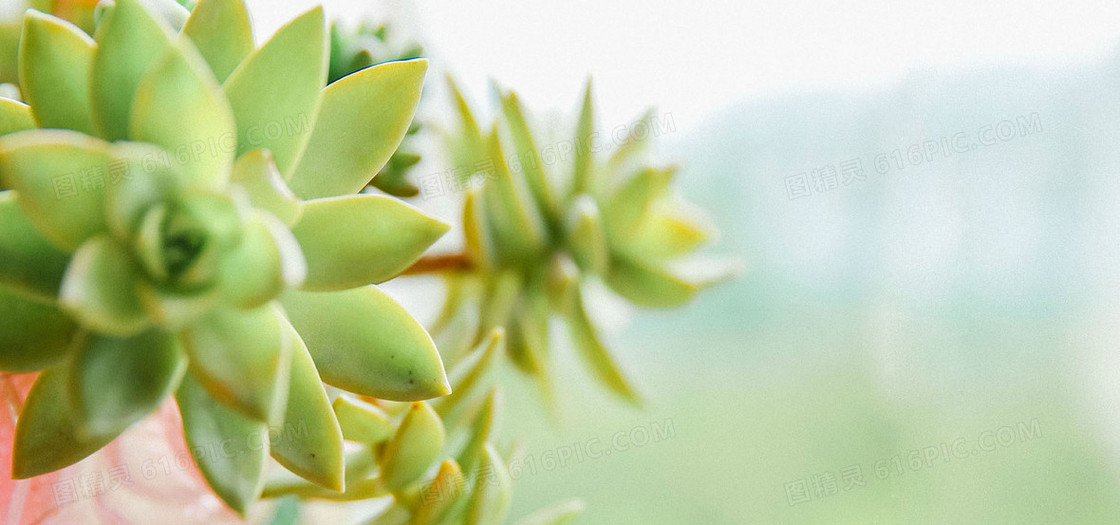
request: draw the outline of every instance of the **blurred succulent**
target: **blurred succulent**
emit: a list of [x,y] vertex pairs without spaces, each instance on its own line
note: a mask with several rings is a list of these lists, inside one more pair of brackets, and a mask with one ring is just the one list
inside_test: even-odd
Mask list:
[[[702,214],[675,196],[670,185],[676,168],[646,166],[642,157],[642,140],[629,139],[607,158],[597,158],[596,151],[608,149],[596,141],[590,83],[586,91],[571,149],[574,153],[568,173],[559,176],[556,159],[546,163],[551,147],[540,148],[516,93],[502,93],[499,121],[485,134],[454,81],[449,81],[462,126],[448,137],[449,157],[471,177],[457,184],[468,189],[463,214],[466,254],[421,260],[411,273],[434,271],[446,274],[451,292],[442,314],[432,329],[438,341],[455,341],[468,332],[467,340],[477,340],[496,326],[507,327],[509,355],[521,369],[539,379],[548,392],[549,320],[555,313],[567,319],[573,340],[600,381],[621,397],[636,402],[640,397],[601,341],[584,294],[586,282],[602,279],[616,294],[641,307],[671,308],[685,303],[701,289],[727,276],[727,264],[691,266],[681,258],[705,243],[713,233]],[[440,346],[446,360],[453,362],[458,351],[449,344]]]
[[[255,48],[245,7],[240,0],[201,0],[191,13],[172,0],[119,0],[100,6],[95,39],[61,18],[30,9],[23,20],[18,69],[24,103],[0,98],[0,371],[42,371],[27,399],[16,428],[13,476],[26,478],[63,468],[93,453],[174,393],[192,456],[214,491],[241,514],[260,496],[268,455],[292,472],[331,491],[345,492],[342,430],[322,382],[356,394],[405,402],[446,395],[450,388],[434,343],[421,325],[375,285],[405,269],[448,228],[392,197],[358,194],[397,148],[416,110],[427,65],[422,59],[370,67],[327,86],[328,37],[322,9],[313,9],[283,27],[263,46]],[[279,425],[304,429],[292,439],[269,439]]]
[[[423,56],[423,48],[419,44],[411,43],[403,44],[398,42],[388,26],[363,23],[353,30],[347,30],[336,23],[331,26],[331,51],[329,73],[329,82],[334,82],[352,73],[374,65],[392,61],[415,59]],[[391,195],[402,197],[418,196],[419,190],[408,178],[408,172],[422,160],[414,143],[422,125],[414,120],[400,146],[371,183],[375,187]]]
[[[346,492],[332,492],[285,472],[270,479],[263,494],[270,497],[296,495],[303,498],[342,501],[389,497],[390,503],[371,523],[378,525],[475,524],[502,524],[510,509],[513,475],[517,467],[506,462],[513,452],[502,454],[493,443],[501,410],[500,390],[491,386],[490,374],[505,346],[504,330],[498,327],[449,374],[454,394],[429,402],[396,403],[345,395],[336,398],[333,407],[345,439],[355,445],[346,462]],[[567,523],[581,512],[582,503],[566,502],[557,507],[530,517],[517,523],[544,525]]]

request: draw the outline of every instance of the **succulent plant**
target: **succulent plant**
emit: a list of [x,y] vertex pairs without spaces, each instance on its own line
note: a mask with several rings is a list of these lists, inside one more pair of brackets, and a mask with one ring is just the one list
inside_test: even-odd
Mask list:
[[[512,499],[511,465],[507,461],[514,453],[513,447],[503,454],[494,443],[501,411],[500,389],[492,385],[492,373],[505,346],[505,331],[497,327],[448,374],[454,391],[451,395],[427,402],[399,403],[342,394],[332,403],[345,439],[361,445],[346,457],[346,491],[341,493],[328,490],[285,472],[270,479],[263,494],[269,497],[295,495],[302,498],[342,501],[387,497],[392,500],[372,523],[380,525],[409,523],[414,525],[503,523],[509,512]],[[582,511],[582,503],[569,501],[517,523],[546,525],[567,523]]]
[[[393,62],[367,68],[327,85],[329,39],[322,9],[313,9],[287,24],[258,49],[252,39],[247,11],[241,0],[200,0],[191,12],[171,0],[119,0],[99,5],[95,38],[63,19],[30,9],[23,19],[18,69],[22,102],[0,98],[0,371],[41,371],[18,420],[12,474],[20,479],[63,468],[93,453],[174,394],[194,460],[213,489],[229,506],[242,513],[260,496],[269,455],[298,476],[331,491],[346,492],[343,433],[323,383],[359,395],[414,402],[447,394],[450,388],[437,350],[424,328],[376,285],[404,270],[448,228],[394,198],[358,193],[388,160],[407,131],[417,105],[426,68],[425,60]],[[296,423],[309,430],[297,439],[269,440],[269,428]]]
[[[448,79],[462,126],[448,137],[449,157],[472,178],[462,184],[469,187],[463,211],[466,255],[422,260],[412,272],[437,271],[447,276],[451,292],[442,314],[432,329],[438,340],[456,341],[466,331],[476,341],[497,326],[507,327],[509,354],[516,364],[548,388],[549,321],[555,314],[566,318],[574,342],[599,380],[613,392],[636,403],[640,397],[602,341],[591,315],[584,291],[588,282],[601,280],[615,293],[639,307],[670,308],[687,303],[699,290],[730,275],[726,263],[692,265],[685,257],[709,240],[714,232],[703,215],[674,194],[671,184],[676,168],[645,165],[641,140],[632,139],[620,145],[608,158],[599,158],[595,138],[592,89],[589,82],[572,142],[574,155],[563,174],[557,161],[545,162],[546,150],[533,134],[525,112],[515,92],[500,93],[501,109],[498,121],[484,134],[474,113],[453,81]],[[446,360],[455,361],[457,352],[450,344],[440,346]]]
[[[399,43],[388,25],[365,22],[352,30],[347,30],[336,23],[331,26],[331,51],[329,73],[329,82],[333,82],[352,73],[380,63],[418,58],[423,57],[423,47],[416,43]],[[408,179],[409,171],[420,162],[421,157],[413,143],[422,126],[414,120],[400,146],[371,183],[375,187],[391,195],[402,197],[418,196],[419,188]]]

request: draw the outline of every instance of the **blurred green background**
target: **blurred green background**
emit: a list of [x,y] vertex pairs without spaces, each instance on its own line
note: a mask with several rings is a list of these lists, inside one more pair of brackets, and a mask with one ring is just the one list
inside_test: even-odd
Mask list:
[[[536,392],[511,375],[503,434],[525,437],[513,517],[561,498],[578,495],[589,503],[580,523],[790,523],[991,524],[1120,523],[1120,486],[1117,475],[1120,358],[1116,357],[1120,276],[1120,145],[1120,56],[1104,63],[1067,69],[987,68],[947,76],[920,70],[890,89],[867,93],[809,92],[765,98],[724,111],[698,132],[660,137],[661,152],[685,165],[680,181],[684,195],[710,211],[725,235],[714,251],[735,254],[746,262],[742,278],[704,294],[684,312],[638,312],[610,338],[650,399],[645,410],[629,409],[589,382],[562,344],[556,351],[564,378],[561,424],[541,415]],[[815,181],[812,171],[860,158],[863,174],[828,189],[828,171]],[[810,195],[791,199],[787,179],[805,173]],[[845,482],[841,471],[858,468],[864,485]],[[603,454],[597,460],[572,454],[580,446]]]

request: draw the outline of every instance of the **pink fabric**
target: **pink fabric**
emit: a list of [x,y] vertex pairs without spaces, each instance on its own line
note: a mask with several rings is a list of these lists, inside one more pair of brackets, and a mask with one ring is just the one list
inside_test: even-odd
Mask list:
[[135,425],[102,450],[76,464],[56,472],[25,480],[11,480],[12,445],[16,417],[37,374],[0,375],[0,471],[0,523],[7,525],[42,525],[159,523],[169,525],[242,523],[241,519],[221,502],[209,489],[187,452],[177,407],[170,398],[154,415]]

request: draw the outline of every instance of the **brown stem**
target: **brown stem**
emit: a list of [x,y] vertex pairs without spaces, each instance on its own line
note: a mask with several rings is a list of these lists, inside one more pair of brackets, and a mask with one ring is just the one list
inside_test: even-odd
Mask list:
[[400,275],[415,275],[437,273],[447,271],[461,271],[470,270],[473,266],[467,254],[463,253],[450,254],[436,255],[423,257],[401,273]]

